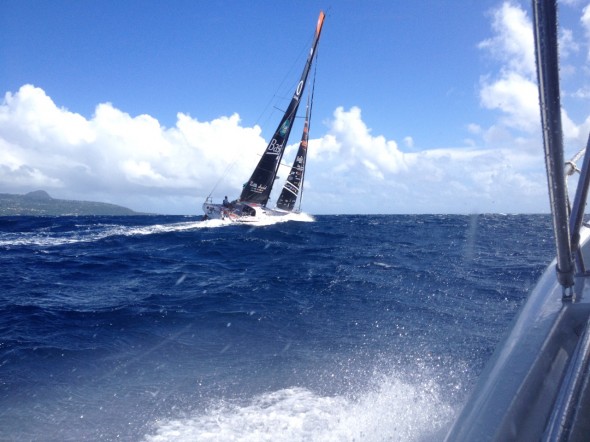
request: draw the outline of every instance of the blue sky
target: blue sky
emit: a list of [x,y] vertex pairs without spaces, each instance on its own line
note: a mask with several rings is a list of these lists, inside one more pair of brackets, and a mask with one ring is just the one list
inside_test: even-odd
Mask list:
[[[331,5],[317,1],[167,1],[56,1],[48,2],[3,0],[0,9],[0,192],[19,193],[45,188],[53,197],[106,201],[142,211],[178,214],[199,214],[201,201],[213,190],[213,198],[236,197],[281,117],[273,106],[285,108],[304,62],[320,9],[328,13],[320,43],[309,158],[303,209],[310,213],[418,213],[547,212],[548,206],[539,128],[528,1],[338,1]],[[585,144],[588,134],[590,18],[586,1],[560,2],[563,99],[567,156]],[[291,161],[295,149],[289,149],[284,160]],[[291,142],[295,143],[300,135],[294,130]]]

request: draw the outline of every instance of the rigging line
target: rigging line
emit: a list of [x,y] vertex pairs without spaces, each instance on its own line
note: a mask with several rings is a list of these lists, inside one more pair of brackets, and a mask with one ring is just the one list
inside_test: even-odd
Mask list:
[[218,180],[217,181],[211,190],[207,198],[207,199],[211,198],[212,195],[215,191],[218,186],[221,182],[221,181],[225,179],[231,170],[235,165],[237,162],[237,157],[236,160],[235,160],[226,166],[225,170]]
[[[294,88],[298,80],[297,78],[294,83],[290,83],[288,89],[285,85],[287,81],[292,79],[296,67],[299,65],[304,53],[306,55],[309,50],[309,42],[313,41],[313,37],[307,41],[300,51],[298,56],[294,58],[290,68],[286,72],[277,88],[275,90],[273,94],[269,99],[256,119],[254,123],[259,125],[264,115],[268,110],[272,103],[277,101],[280,98],[285,100],[289,100],[292,94],[289,92]],[[267,121],[272,117],[272,113],[264,120]],[[280,110],[276,106],[272,105],[273,109]],[[288,91],[286,95],[283,94],[284,91]],[[278,95],[280,91],[281,95]]]

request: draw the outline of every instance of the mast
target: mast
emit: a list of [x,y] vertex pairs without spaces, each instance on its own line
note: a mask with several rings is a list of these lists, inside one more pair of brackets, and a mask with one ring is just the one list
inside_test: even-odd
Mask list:
[[292,166],[291,170],[282,190],[277,203],[277,208],[285,210],[292,211],[294,207],[302,186],[304,177],[308,143],[310,111],[311,110],[309,98],[308,102],[303,132],[298,151]]
[[284,152],[299,105],[301,96],[302,96],[319,40],[325,16],[324,12],[320,12],[312,45],[306,63],[292,99],[263,155],[249,180],[245,185],[240,196],[240,201],[266,205],[270,195],[282,156]]

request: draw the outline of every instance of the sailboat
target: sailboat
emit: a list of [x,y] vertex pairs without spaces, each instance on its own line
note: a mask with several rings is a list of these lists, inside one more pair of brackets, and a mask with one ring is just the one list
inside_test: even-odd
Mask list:
[[285,216],[293,211],[297,198],[301,193],[305,167],[308,131],[311,103],[307,106],[306,120],[301,143],[290,174],[278,200],[276,208],[267,207],[282,159],[308,78],[313,61],[316,57],[318,45],[325,16],[324,12],[320,12],[312,44],[301,76],[291,100],[262,156],[248,181],[244,185],[243,189],[239,198],[231,202],[226,198],[221,204],[213,202],[210,194],[202,206],[205,219],[227,219],[240,222],[248,222],[262,219],[266,217]]
[[[448,434],[446,441],[585,441],[590,439],[590,226],[583,221],[590,180],[590,137],[586,146],[581,169],[564,162],[559,81],[557,18],[557,7],[554,0],[533,0],[533,17],[541,116],[549,195],[556,248],[556,258],[548,267],[526,301],[503,342],[497,349],[481,375],[475,388]],[[571,208],[566,183],[566,175],[579,170],[580,176]]]

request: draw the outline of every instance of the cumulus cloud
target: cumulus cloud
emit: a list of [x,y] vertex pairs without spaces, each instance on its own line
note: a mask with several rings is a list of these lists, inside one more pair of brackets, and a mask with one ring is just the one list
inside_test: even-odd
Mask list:
[[[215,197],[226,195],[237,196],[265,146],[258,127],[243,127],[237,114],[203,122],[180,112],[174,127],[166,128],[150,115],[132,116],[107,103],[97,105],[93,117],[87,118],[56,105],[41,88],[25,84],[15,93],[7,93],[0,107],[0,185],[4,192],[22,193],[38,189],[48,190],[54,197],[105,201],[128,206],[136,210],[166,213],[200,213],[199,205],[213,188]],[[406,152],[394,141],[373,133],[362,117],[361,109],[338,107],[325,125],[325,134],[309,141],[304,208],[312,213],[397,213],[468,212],[490,210],[516,212],[526,210],[521,204],[513,207],[501,202],[504,194],[517,193],[535,201],[546,191],[543,183],[531,170],[540,170],[539,156],[528,156],[520,150],[461,148]],[[480,134],[485,131],[476,125],[470,125],[471,133]],[[295,143],[284,156],[288,162],[295,148]],[[412,145],[407,137],[404,145]]]
[[519,7],[509,2],[504,2],[501,7],[492,11],[492,29],[495,34],[492,38],[484,40],[479,44],[479,48],[489,50],[496,59],[500,60],[506,64],[506,70],[519,72],[528,77],[535,76],[535,62],[533,49],[534,45],[534,41],[532,29],[530,21],[525,11]]
[[531,133],[539,130],[538,93],[536,83],[536,72],[534,54],[534,40],[531,22],[525,11],[519,7],[509,2],[505,2],[499,8],[492,11],[492,28],[494,36],[480,43],[479,48],[490,54],[493,58],[502,64],[498,74],[494,76],[485,76],[481,78],[480,99],[483,108],[499,110],[503,113],[500,123],[505,126]]
[[[310,166],[315,172],[307,179],[312,181],[314,191],[307,194],[306,201],[319,206],[328,211],[359,213],[358,208],[362,207],[361,213],[413,213],[417,212],[438,213],[466,213],[484,211],[499,211],[516,212],[545,210],[545,206],[539,209],[538,201],[547,193],[542,173],[542,155],[529,154],[526,150],[512,149],[450,148],[408,152],[401,150],[395,141],[373,134],[362,118],[360,109],[354,107],[348,110],[337,108],[329,125],[325,136],[310,142]],[[506,200],[508,194],[520,197],[522,201]],[[479,133],[480,128],[473,124],[472,131]]]
[[[494,36],[481,42],[478,47],[490,55],[501,65],[496,74],[482,76],[480,82],[480,103],[484,108],[500,111],[500,116],[495,125],[487,130],[487,141],[511,141],[515,136],[510,131],[515,130],[533,137],[540,132],[540,119],[538,103],[538,95],[534,54],[534,41],[531,18],[521,7],[510,2],[504,2],[500,7],[492,11],[492,29]],[[585,141],[580,138],[583,132],[570,118],[566,110],[562,109],[562,125],[565,140],[577,145]],[[579,50],[579,45],[574,39],[571,30],[563,29],[560,33],[560,55],[562,59]],[[581,22],[590,24],[590,14],[587,7]],[[584,91],[579,90],[577,96],[583,95]]]
[[536,83],[517,72],[505,71],[501,77],[491,82],[484,81],[480,94],[481,104],[488,109],[496,109],[501,110],[504,114],[501,119],[502,124],[531,133],[537,131],[539,127],[539,118],[538,95]]
[[[407,159],[398,148],[397,142],[391,140],[387,140],[382,136],[372,136],[369,129],[361,117],[361,110],[357,107],[352,107],[349,111],[345,111],[341,106],[335,110],[328,134],[333,136],[328,139],[336,139],[341,161],[337,168],[341,171],[362,167],[377,177],[382,177],[386,174],[399,172],[408,168]],[[315,155],[319,156],[322,152],[322,146],[320,145]]]
[[[153,193],[168,194],[177,198],[204,195],[237,157],[249,158],[265,146],[258,127],[248,128],[241,126],[239,116],[222,117],[210,122],[201,122],[183,114],[178,114],[176,126],[169,128],[162,127],[156,119],[148,115],[131,116],[107,103],[98,105],[93,116],[89,119],[56,105],[41,88],[26,84],[15,93],[7,93],[0,107],[0,186],[7,191],[26,191],[42,188],[67,197],[75,196],[79,199],[117,197],[119,201],[133,202]],[[221,192],[240,185],[253,163],[244,161],[234,164],[234,174],[228,175]]]

